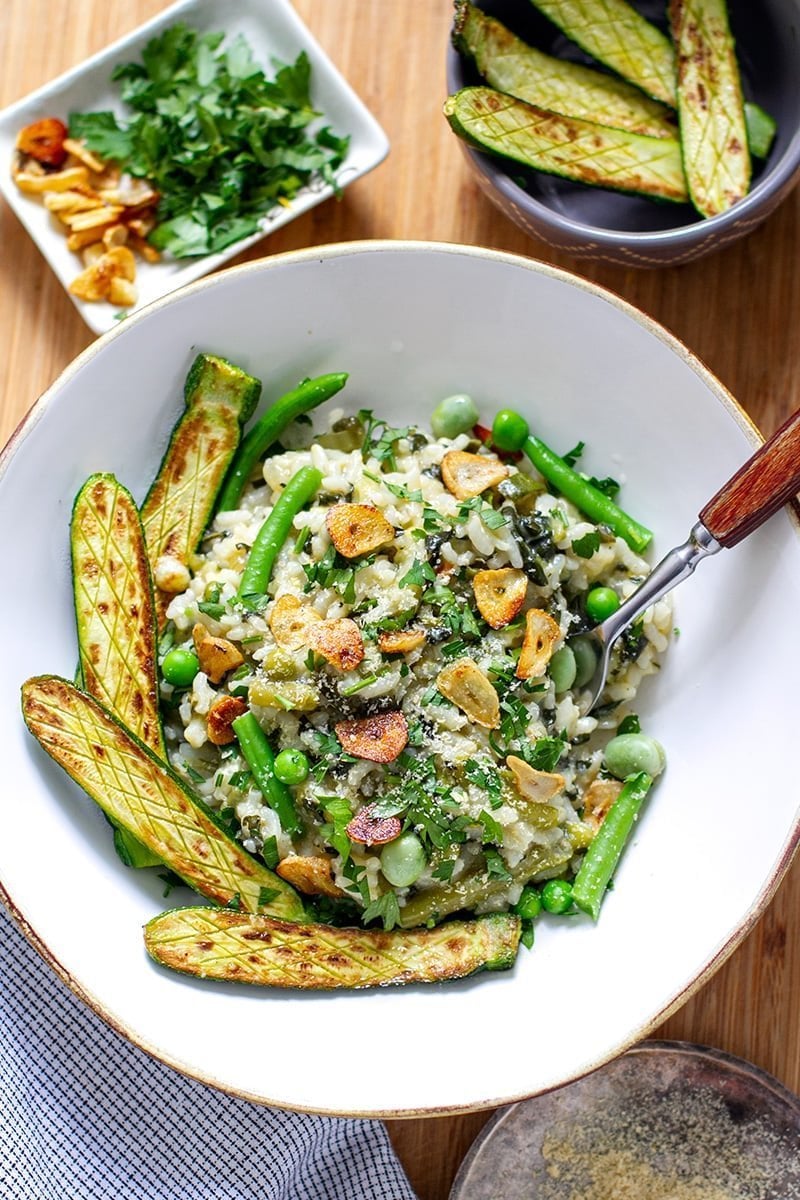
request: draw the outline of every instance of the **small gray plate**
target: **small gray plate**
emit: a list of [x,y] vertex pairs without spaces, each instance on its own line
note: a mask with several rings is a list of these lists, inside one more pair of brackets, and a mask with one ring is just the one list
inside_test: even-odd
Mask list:
[[679,1042],[647,1041],[590,1075],[556,1091],[504,1108],[488,1123],[463,1162],[450,1194],[450,1200],[642,1200],[795,1200],[800,1197],[800,1100],[770,1076],[751,1064],[715,1049]]

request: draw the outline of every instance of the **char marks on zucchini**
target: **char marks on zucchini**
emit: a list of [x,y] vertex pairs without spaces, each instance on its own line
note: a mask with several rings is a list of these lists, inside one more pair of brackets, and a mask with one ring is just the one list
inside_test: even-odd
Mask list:
[[303,925],[221,909],[194,907],[170,910],[150,920],[145,927],[145,947],[155,961],[180,972],[206,978],[281,988],[326,990],[364,988],[416,982],[438,982],[460,978],[485,970],[504,970],[514,965],[522,926],[514,914],[495,914],[469,921],[454,921],[429,929],[383,931],[312,924]]

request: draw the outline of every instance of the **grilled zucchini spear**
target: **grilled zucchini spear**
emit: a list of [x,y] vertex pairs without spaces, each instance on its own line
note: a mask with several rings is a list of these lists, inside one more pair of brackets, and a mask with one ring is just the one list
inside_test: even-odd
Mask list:
[[675,55],[668,38],[625,0],[533,0],[535,7],[589,54],[656,99],[672,107],[676,106]]
[[[208,354],[199,354],[188,373],[185,388],[186,411],[176,426],[154,482],[142,506],[141,515],[149,558],[155,573],[158,560],[163,556],[173,557],[188,568],[213,511],[216,498],[240,441],[242,427],[255,410],[262,389],[259,381],[221,358]],[[159,630],[163,627],[171,595],[156,588],[156,611]]]
[[686,179],[692,202],[702,215],[709,217],[725,211],[749,193],[751,165],[740,76],[724,0],[670,0],[669,13],[677,52],[678,106]]
[[98,701],[56,676],[41,676],[27,680],[22,689],[23,716],[29,729],[50,756],[76,781],[113,821],[129,831],[172,870],[205,897],[223,905],[231,902],[238,895],[241,909],[254,913],[260,911],[291,921],[305,921],[305,911],[299,896],[288,884],[245,851],[198,796],[191,792],[171,769],[121,725]]
[[623,80],[583,65],[552,57],[525,43],[498,21],[484,13],[467,0],[457,0],[452,36],[454,48],[473,59],[480,74],[491,87],[546,110],[653,137],[675,138],[677,133],[672,111]]
[[527,166],[580,182],[682,202],[688,201],[679,142],[675,138],[649,137],[546,111],[486,87],[463,88],[447,99],[443,111],[455,133],[479,149],[508,158]]
[[[71,531],[72,570],[81,677],[84,689],[104,704],[137,738],[162,759],[166,758],[157,689],[155,615],[150,570],[138,511],[130,494],[111,474],[97,474],[90,477],[77,496],[72,512]],[[115,824],[114,843],[119,857],[129,866],[155,866],[161,860],[127,830]]]
[[307,924],[303,925],[221,909],[194,907],[168,911],[152,919],[145,927],[145,947],[155,961],[181,972],[205,978],[275,987],[326,990],[457,979],[484,970],[504,970],[514,965],[520,936],[520,919],[510,914],[497,914],[470,921],[455,921],[431,929],[380,931]]

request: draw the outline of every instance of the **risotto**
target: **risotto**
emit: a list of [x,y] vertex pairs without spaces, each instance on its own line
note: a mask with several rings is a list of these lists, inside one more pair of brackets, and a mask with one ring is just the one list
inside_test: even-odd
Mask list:
[[[619,643],[601,708],[582,716],[581,687],[588,682],[579,637],[590,626],[585,597],[600,585],[624,600],[648,573],[647,563],[606,527],[594,525],[515,456],[496,456],[470,433],[447,439],[413,428],[392,428],[369,412],[346,416],[339,408],[324,419],[295,421],[245,490],[236,509],[218,513],[201,546],[186,590],[172,594],[160,657],[180,649],[196,656],[200,668],[186,687],[161,682],[170,760],[245,845],[308,897],[322,919],[394,925],[432,924],[457,911],[486,912],[510,908],[530,882],[571,878],[620,785],[603,771],[603,748],[610,735],[630,727],[633,701],[642,678],[656,672],[672,626],[670,601],[660,600]],[[241,597],[242,575],[256,537],[289,482],[309,466],[322,478],[308,505],[296,514],[261,597]],[[287,776],[290,812],[263,794],[231,723],[249,714],[267,737],[271,753],[295,765]],[[163,586],[170,564],[155,564]]]

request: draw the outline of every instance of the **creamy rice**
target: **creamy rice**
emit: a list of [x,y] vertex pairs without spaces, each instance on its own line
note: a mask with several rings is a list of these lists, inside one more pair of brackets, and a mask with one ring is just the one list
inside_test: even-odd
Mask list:
[[[189,778],[208,804],[230,821],[247,849],[274,864],[292,854],[325,859],[342,900],[323,900],[327,917],[365,911],[385,917],[390,910],[381,898],[392,892],[399,914],[412,901],[428,921],[460,906],[444,900],[461,880],[476,912],[509,907],[529,880],[571,873],[593,832],[582,816],[584,791],[601,769],[603,744],[628,712],[643,678],[657,671],[673,625],[670,601],[662,600],[649,611],[614,663],[602,709],[582,717],[580,692],[574,688],[557,695],[549,673],[523,681],[516,674],[527,609],[544,609],[559,625],[558,646],[581,629],[583,599],[590,588],[603,584],[625,599],[650,569],[621,538],[593,524],[561,497],[551,494],[530,466],[517,499],[502,496],[503,486],[465,503],[452,494],[441,478],[441,459],[451,450],[480,451],[467,434],[448,441],[412,430],[390,444],[391,454],[334,447],[353,435],[353,425],[334,409],[320,438],[303,422],[290,428],[278,453],[268,457],[235,511],[219,513],[206,537],[187,590],[174,597],[168,610],[173,645],[192,647],[192,631],[198,624],[237,647],[246,661],[220,683],[212,684],[202,669],[182,693],[162,683],[171,761]],[[301,748],[312,766],[306,781],[291,789],[305,832],[291,840],[255,784],[236,742],[219,747],[208,740],[208,712],[222,694],[244,699],[277,752],[286,747]],[[312,464],[323,480],[311,504],[294,518],[293,530],[276,559],[264,605],[254,612],[235,598],[248,552],[279,493],[300,468]],[[278,644],[269,625],[277,600],[290,595],[324,621],[347,617],[357,623],[365,654],[353,670],[340,670],[302,646],[292,650]],[[404,832],[415,832],[425,851],[426,865],[412,885],[392,888],[381,873],[381,847],[354,840],[343,833],[343,817],[392,797]],[[391,543],[354,560],[337,555],[330,570],[319,569],[334,553],[326,519],[333,504],[372,505],[396,531]],[[342,753],[336,724],[386,712],[402,712],[410,738],[400,757],[382,764]],[[488,729],[443,695],[436,683],[447,664],[469,659],[491,683],[500,700],[500,724]],[[523,569],[528,577],[524,608],[512,622],[493,630],[478,614],[472,583],[477,570]],[[543,807],[524,802],[505,761],[510,754],[563,779],[563,787]],[[382,654],[376,638],[393,624],[426,633],[422,644],[406,653]],[[582,558],[574,546],[590,534],[600,534],[595,552]],[[507,483],[519,482],[516,465]]]

